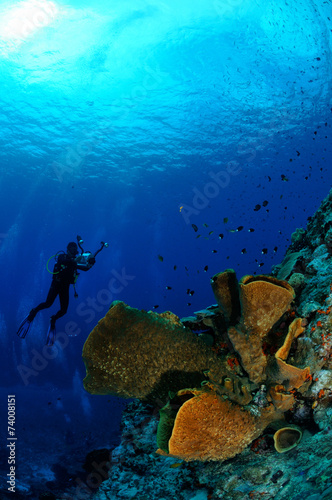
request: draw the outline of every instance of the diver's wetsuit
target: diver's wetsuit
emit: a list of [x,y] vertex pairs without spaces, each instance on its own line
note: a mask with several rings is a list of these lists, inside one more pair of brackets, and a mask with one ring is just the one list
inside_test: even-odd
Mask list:
[[77,269],[87,271],[92,267],[92,264],[78,264],[74,258],[67,254],[60,254],[54,267],[53,272],[53,279],[45,302],[40,303],[37,307],[32,309],[29,315],[29,320],[33,320],[35,316],[39,311],[50,307],[54,302],[57,296],[59,295],[60,305],[60,309],[52,318],[52,320],[55,324],[55,321],[66,314],[69,303],[69,290],[70,284],[75,284],[77,273]]

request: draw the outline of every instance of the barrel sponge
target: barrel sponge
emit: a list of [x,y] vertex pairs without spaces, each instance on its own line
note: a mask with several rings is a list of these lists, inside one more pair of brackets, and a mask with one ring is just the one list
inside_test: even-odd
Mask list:
[[92,394],[111,394],[126,398],[132,397],[153,402],[157,400],[164,404],[170,391],[176,392],[185,387],[198,387],[206,377],[203,372],[211,369],[219,380],[228,375],[229,367],[189,329],[184,327],[177,316],[169,312],[163,313],[148,312],[129,307],[125,303],[118,301],[112,304],[110,309],[104,318],[100,320],[87,339],[83,348],[83,358],[87,372],[84,382],[85,389]]
[[244,326],[249,331],[254,331],[256,335],[262,336],[266,334],[287,309],[294,298],[295,294],[293,288],[286,282],[269,276],[261,275],[256,276],[245,276],[239,281],[241,307]]
[[296,426],[292,425],[286,425],[280,429],[273,435],[275,449],[280,453],[284,453],[289,451],[298,445],[301,440],[302,436],[302,432],[300,428]]
[[158,454],[176,457],[186,461],[221,461],[231,458],[240,453],[255,439],[259,436],[266,427],[274,420],[280,418],[280,414],[275,412],[272,405],[262,411],[261,416],[256,416],[244,407],[218,395],[213,392],[193,391],[193,397],[185,402],[178,411],[169,443],[169,455],[161,449],[157,450]]
[[287,390],[295,388],[298,389],[310,378],[310,367],[300,368],[291,365],[286,362],[293,340],[303,333],[304,329],[301,318],[296,318],[290,325],[284,343],[275,354],[275,361],[271,366],[270,371],[270,375],[275,382],[284,384]]
[[241,306],[241,316],[238,324],[228,328],[228,336],[231,341],[234,348],[240,355],[242,365],[248,374],[251,381],[259,383],[266,379],[267,359],[263,352],[262,346],[264,338],[276,322],[287,309],[294,297],[294,291],[288,283],[269,276],[261,275],[256,276],[244,276],[239,283],[239,294]]

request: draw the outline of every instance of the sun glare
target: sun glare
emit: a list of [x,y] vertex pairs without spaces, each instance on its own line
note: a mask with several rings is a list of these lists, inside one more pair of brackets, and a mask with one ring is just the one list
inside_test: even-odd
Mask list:
[[59,9],[55,2],[47,0],[26,0],[16,4],[15,6],[8,8],[1,13],[0,28],[0,39],[2,44],[6,44],[8,48],[12,47],[14,49],[38,31],[43,28],[49,25],[56,19]]

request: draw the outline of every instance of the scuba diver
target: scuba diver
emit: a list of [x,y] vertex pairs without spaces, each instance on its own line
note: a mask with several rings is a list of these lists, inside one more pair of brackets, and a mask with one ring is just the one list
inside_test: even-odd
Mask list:
[[[82,247],[83,241],[81,237],[77,235],[77,245],[74,241],[67,244],[67,252],[60,251],[49,259],[47,263],[47,269],[53,276],[52,282],[45,302],[41,303],[30,311],[28,315],[23,321],[19,327],[17,334],[20,338],[25,338],[37,313],[41,310],[48,308],[53,304],[57,296],[59,296],[60,304],[60,308],[58,312],[50,318],[50,324],[48,330],[46,345],[53,345],[55,340],[56,331],[55,324],[58,319],[66,314],[69,303],[69,288],[72,283],[74,286],[75,298],[78,296],[76,292],[75,285],[77,278],[79,274],[76,270],[89,271],[95,263],[97,254],[105,247],[109,247],[107,243],[101,241],[101,247],[93,254],[90,252],[84,252]],[[54,256],[56,260],[52,273],[48,267],[49,262]],[[79,254],[78,246],[82,252]]]

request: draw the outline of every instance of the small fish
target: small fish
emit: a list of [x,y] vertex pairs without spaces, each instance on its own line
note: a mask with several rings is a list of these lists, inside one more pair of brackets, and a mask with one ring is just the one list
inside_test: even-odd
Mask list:
[[230,229],[229,232],[231,233],[235,233],[236,231],[237,230]]
[[283,174],[281,176],[281,180],[286,182],[290,180]]
[[267,248],[263,248],[261,253],[265,255],[268,253],[268,249]]
[[190,289],[188,288],[186,292],[188,295],[190,293]]
[[268,176],[268,181],[271,182],[271,178],[272,177]]
[[153,309],[157,309],[159,306],[160,305],[155,305],[154,304]]
[[238,231],[242,231],[244,227],[245,226],[240,226],[235,230]]
[[158,255],[158,258],[162,263],[164,259],[163,257],[164,256]]
[[249,228],[248,231],[249,232],[253,232],[256,231],[252,228]]
[[183,207],[184,206],[180,206],[179,209],[180,213],[182,211]]
[[241,250],[241,254],[246,254],[247,252],[246,248],[244,248]]
[[181,463],[174,463],[170,465],[170,468],[177,468],[181,466],[182,465],[182,461]]
[[254,211],[259,211],[261,209],[261,205],[260,204],[256,204],[255,209],[254,207]]
[[300,152],[296,150],[297,156],[300,156]]
[[207,264],[204,268],[204,272],[207,272],[208,270],[208,266]]
[[227,223],[228,222],[228,218],[226,216],[223,220],[224,223]]
[[185,265],[185,270],[188,271],[187,265],[186,267]]
[[260,267],[264,266],[264,263],[260,263],[259,262],[258,267]]
[[208,227],[208,224],[204,223],[203,225],[204,227]]
[[212,253],[217,253],[217,250],[212,250]]
[[195,290],[191,290],[189,293],[190,296],[193,296],[195,292],[193,291]]
[[166,285],[166,290],[171,290],[172,288],[173,287],[167,286]]
[[192,227],[196,233],[198,230],[198,229],[197,225],[193,224],[192,223]]
[[265,200],[265,202],[264,200],[262,204],[264,208],[265,207],[268,205],[268,201]]
[[207,234],[212,235],[214,231],[211,231]]
[[191,303],[187,303],[187,306],[191,306]]
[[196,239],[200,238],[202,236],[200,234],[196,236]]
[[177,269],[177,265],[174,265],[173,269],[176,270]]
[[224,238],[224,234],[220,233],[222,234],[219,234],[219,239],[223,239]]

